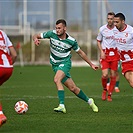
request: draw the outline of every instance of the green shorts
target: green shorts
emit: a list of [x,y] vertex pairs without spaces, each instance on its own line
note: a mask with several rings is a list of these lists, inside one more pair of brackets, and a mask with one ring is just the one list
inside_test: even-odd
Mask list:
[[61,70],[65,73],[65,77],[62,79],[62,83],[64,83],[67,79],[71,77],[70,72],[69,74],[71,67],[71,61],[70,60],[68,61],[62,62],[58,65],[53,65],[52,63],[52,68],[55,73],[59,70]]

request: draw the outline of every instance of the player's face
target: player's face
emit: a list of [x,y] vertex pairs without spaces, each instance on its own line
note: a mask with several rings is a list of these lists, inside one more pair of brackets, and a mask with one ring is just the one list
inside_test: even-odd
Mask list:
[[124,24],[124,20],[122,20],[118,17],[114,17],[114,24],[118,30],[122,30],[123,27],[125,23]]
[[61,36],[65,34],[66,30],[66,25],[65,27],[62,23],[58,23],[60,24],[57,24],[55,28],[56,28],[56,32],[58,36]]
[[111,26],[114,24],[114,15],[108,15],[107,18],[108,25]]

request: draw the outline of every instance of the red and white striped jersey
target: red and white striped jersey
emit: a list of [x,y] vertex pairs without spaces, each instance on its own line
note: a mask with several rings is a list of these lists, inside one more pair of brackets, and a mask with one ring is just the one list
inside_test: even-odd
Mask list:
[[9,47],[12,47],[13,45],[5,33],[1,30],[0,31],[0,67],[13,67],[12,62],[12,60],[10,54]]
[[126,28],[122,31],[114,30],[115,39],[116,45],[120,53],[120,57],[123,63],[124,62],[125,62],[133,60],[133,27],[129,26],[131,25],[126,25]]
[[107,49],[114,48],[115,50],[116,46],[114,39],[114,34],[113,30],[116,29],[115,27],[111,29],[108,28],[107,25],[108,24],[104,25],[101,27],[100,26],[99,32],[97,37],[97,41],[101,42],[102,48],[103,49]]

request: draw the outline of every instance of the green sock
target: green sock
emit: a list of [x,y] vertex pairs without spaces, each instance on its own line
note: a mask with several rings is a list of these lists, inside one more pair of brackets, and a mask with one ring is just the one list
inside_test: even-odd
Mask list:
[[86,96],[82,90],[80,90],[79,94],[76,96],[83,100],[87,102],[88,102],[89,98]]
[[116,81],[116,83],[115,87],[118,87],[119,85],[119,81]]
[[58,90],[58,94],[59,102],[60,104],[64,104],[64,90]]

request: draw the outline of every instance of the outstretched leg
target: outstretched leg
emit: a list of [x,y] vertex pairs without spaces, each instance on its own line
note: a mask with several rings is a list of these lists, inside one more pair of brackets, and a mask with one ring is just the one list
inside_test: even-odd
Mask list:
[[66,81],[65,83],[64,81],[64,85],[72,92],[79,98],[83,100],[88,103],[94,112],[98,112],[98,108],[95,104],[93,99],[92,98],[88,98],[88,96],[86,96],[86,94],[80,89],[75,85],[74,81],[70,78],[69,77]]

